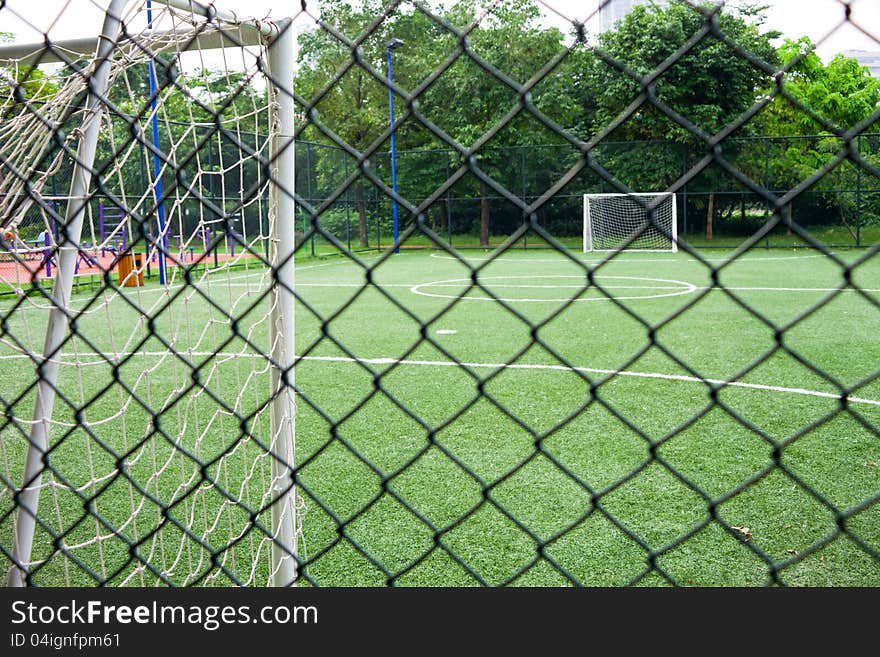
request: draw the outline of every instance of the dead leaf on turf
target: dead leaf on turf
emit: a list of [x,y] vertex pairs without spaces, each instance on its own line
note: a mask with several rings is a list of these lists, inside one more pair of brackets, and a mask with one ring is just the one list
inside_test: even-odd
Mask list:
[[746,542],[752,539],[752,535],[749,527],[745,526],[732,526],[731,528],[739,532],[742,536]]

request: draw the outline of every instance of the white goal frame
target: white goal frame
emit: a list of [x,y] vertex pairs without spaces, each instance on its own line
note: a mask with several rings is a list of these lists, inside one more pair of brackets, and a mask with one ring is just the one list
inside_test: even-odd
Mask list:
[[[638,193],[610,193],[584,194],[583,201],[583,252],[608,252],[624,250],[630,250],[642,252],[678,252],[677,215],[677,195],[672,192],[640,192]],[[634,197],[647,199],[652,198],[671,199],[672,208],[670,238],[671,244],[669,248],[662,249],[644,248],[628,248],[629,244],[625,240],[621,248],[597,248],[593,238],[594,234],[593,221],[590,204],[591,199],[608,198],[632,198]],[[649,201],[646,205],[646,211],[652,205]],[[655,230],[666,232],[661,228],[656,226]],[[654,207],[659,207],[660,203],[654,203]]]
[[[153,5],[163,5],[223,24],[235,38],[224,43],[224,35],[203,36],[196,31],[174,35],[186,50],[228,47],[231,42],[246,45],[262,44],[266,47],[267,82],[273,89],[272,119],[276,125],[270,147],[269,208],[278,219],[273,225],[271,263],[275,273],[270,331],[271,382],[272,526],[272,562],[271,583],[275,586],[293,586],[298,578],[296,496],[293,471],[295,449],[294,334],[295,282],[294,268],[295,232],[290,222],[295,215],[294,99],[293,84],[298,43],[291,18],[268,20],[245,17],[191,0],[153,0]],[[49,446],[48,428],[53,416],[61,356],[70,337],[71,295],[77,256],[76,244],[81,240],[100,128],[110,82],[110,62],[115,48],[128,38],[123,30],[123,13],[132,0],[110,0],[98,38],[51,42],[56,50],[93,57],[96,64],[85,105],[85,116],[77,137],[76,154],[64,223],[68,235],[58,249],[57,273],[51,296],[51,308],[42,355],[36,356],[41,364],[24,471],[24,484],[18,496],[11,567],[6,577],[6,586],[24,586],[29,573],[45,459]],[[45,44],[0,46],[0,62],[17,60],[47,63],[61,61]]]

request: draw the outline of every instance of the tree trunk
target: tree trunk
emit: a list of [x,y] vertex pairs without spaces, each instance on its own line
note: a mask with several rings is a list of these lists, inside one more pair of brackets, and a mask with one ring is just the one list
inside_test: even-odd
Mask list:
[[838,205],[839,214],[841,221],[842,225],[846,227],[852,238],[854,242],[858,244],[859,239],[858,235],[849,224],[846,219],[844,211],[842,204]]
[[786,205],[784,210],[785,214],[785,224],[787,228],[786,234],[789,236],[793,235],[792,228],[791,229],[792,221],[792,204],[790,203]]
[[708,203],[706,227],[706,241],[713,241],[713,229],[714,207],[714,193],[710,193],[709,196]]
[[359,218],[359,236],[360,246],[365,248],[369,246],[367,231],[367,221],[366,204],[362,185],[359,181],[356,187],[356,202]]
[[481,180],[480,183],[481,205],[480,243],[481,248],[489,245],[489,210],[488,187],[485,182]]

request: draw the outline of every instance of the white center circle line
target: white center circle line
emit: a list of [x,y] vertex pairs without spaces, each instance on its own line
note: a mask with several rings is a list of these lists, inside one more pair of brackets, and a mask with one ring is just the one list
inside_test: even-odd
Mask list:
[[[516,285],[501,283],[498,287],[508,287],[539,289],[578,289],[582,287],[586,290],[604,288],[601,280],[634,281],[641,283],[656,283],[660,286],[632,285],[620,285],[608,286],[608,289],[651,289],[664,291],[658,294],[587,298],[512,298],[485,296],[467,296],[427,291],[432,288],[447,287],[455,285],[467,286],[467,291],[474,289],[471,279],[452,279],[422,283],[409,288],[412,293],[422,296],[455,300],[460,299],[470,301],[494,301],[532,303],[593,302],[619,300],[641,300],[665,298],[691,294],[699,289],[696,285],[687,282],[665,279],[641,277],[604,275],[595,277],[599,282],[598,286],[587,285],[585,280],[584,286],[574,286],[536,285],[532,284]],[[482,277],[479,281],[492,289],[491,281],[504,281],[575,278],[584,280],[584,276],[566,275],[539,275],[535,276],[502,276]]]

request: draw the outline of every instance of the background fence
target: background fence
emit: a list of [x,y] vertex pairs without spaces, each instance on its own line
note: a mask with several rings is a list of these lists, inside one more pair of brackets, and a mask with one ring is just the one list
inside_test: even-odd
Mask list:
[[[880,188],[876,177],[847,160],[801,193],[783,211],[828,247],[858,247],[875,245],[880,239]],[[681,240],[702,248],[732,248],[774,221],[772,203],[715,167],[709,167],[677,192],[679,209],[678,233]],[[228,236],[266,234],[267,201],[242,208],[227,227],[219,210],[227,197],[240,198],[243,189],[260,175],[257,162],[246,162],[221,172],[222,150],[208,139],[197,162],[208,183],[204,198],[213,208],[191,199],[183,208],[183,241],[203,244],[237,243]],[[799,180],[820,170],[827,156],[843,146],[840,136],[829,135],[769,136],[725,140],[724,148],[727,159],[778,198],[785,196]],[[658,141],[602,142],[592,154],[599,164],[632,190],[665,190],[693,166],[697,158],[686,144]],[[320,213],[320,227],[352,250],[379,250],[393,243],[392,202],[377,186],[361,181]],[[578,159],[565,144],[484,149],[480,162],[500,184],[531,204]],[[297,142],[297,183],[303,203],[299,207],[300,236],[308,232],[309,208],[321,207],[356,169],[358,161],[338,146],[302,141]],[[564,245],[580,248],[583,194],[605,192],[617,189],[596,172],[588,169],[579,174],[536,213],[536,221]],[[461,184],[448,189],[426,216],[429,227],[454,248],[478,247],[482,197],[474,184]],[[452,149],[396,151],[398,192],[418,206],[461,165],[461,156]],[[487,195],[491,236],[498,245],[522,223],[517,208],[496,192]],[[861,133],[853,139],[854,148],[867,163],[876,163],[880,157],[880,133]],[[781,224],[766,233],[762,246],[785,248],[808,244]],[[35,239],[46,225],[38,206],[30,209],[18,226],[23,239]],[[126,172],[131,189],[151,189],[143,157]],[[377,151],[369,161],[379,178],[390,188],[390,152]],[[204,212],[211,214],[220,240],[196,236]],[[70,173],[69,166],[49,178],[50,196],[59,196]],[[304,253],[315,255],[327,251],[327,241],[318,236],[311,237]],[[96,193],[93,206],[112,204],[109,195]],[[710,196],[712,201],[712,235],[706,235]],[[430,243],[413,237],[406,246],[426,246]],[[791,161],[793,152],[804,163],[796,169]],[[173,184],[174,172],[168,172],[164,185]],[[547,247],[545,242],[533,239],[531,246]],[[527,236],[517,246],[529,247]],[[365,223],[361,240],[361,212]]]
[[[880,189],[876,178],[848,161],[799,195],[785,212],[830,247],[874,246],[880,238]],[[771,204],[728,174],[711,167],[678,191],[680,239],[695,246],[731,248],[773,221]],[[726,140],[724,147],[732,163],[779,197],[787,195],[798,178],[820,170],[824,154],[839,149],[844,142],[833,135],[805,135],[794,137],[756,137]],[[630,189],[650,191],[667,189],[697,161],[686,143],[640,142],[600,142],[591,156]],[[484,149],[480,161],[495,180],[530,204],[578,160],[565,144]],[[320,215],[321,227],[351,248],[364,248],[359,242],[359,207],[363,206],[368,228],[365,235],[371,248],[393,242],[391,201],[377,187],[351,189]],[[301,141],[297,155],[298,187],[309,206],[320,207],[355,169],[356,161],[336,146]],[[536,213],[536,221],[562,243],[578,247],[582,226],[583,194],[617,190],[593,170],[581,172]],[[426,217],[429,227],[454,247],[469,248],[478,244],[481,204],[479,190],[463,184],[449,189]],[[462,164],[455,150],[422,150],[396,152],[399,193],[418,206]],[[491,233],[498,244],[517,229],[521,221],[518,210],[497,193],[488,197]],[[876,162],[880,156],[880,134],[870,133],[857,135],[853,145],[867,162]],[[768,233],[762,245],[784,247],[806,244],[781,225]],[[370,160],[377,174],[390,187],[390,152],[377,152]],[[793,150],[809,161],[805,168],[793,172],[784,157]],[[707,239],[706,229],[710,195],[713,201],[713,235]],[[307,231],[308,213],[302,206],[300,220]],[[527,237],[520,246],[529,246]],[[364,195],[361,203],[354,197]]]

